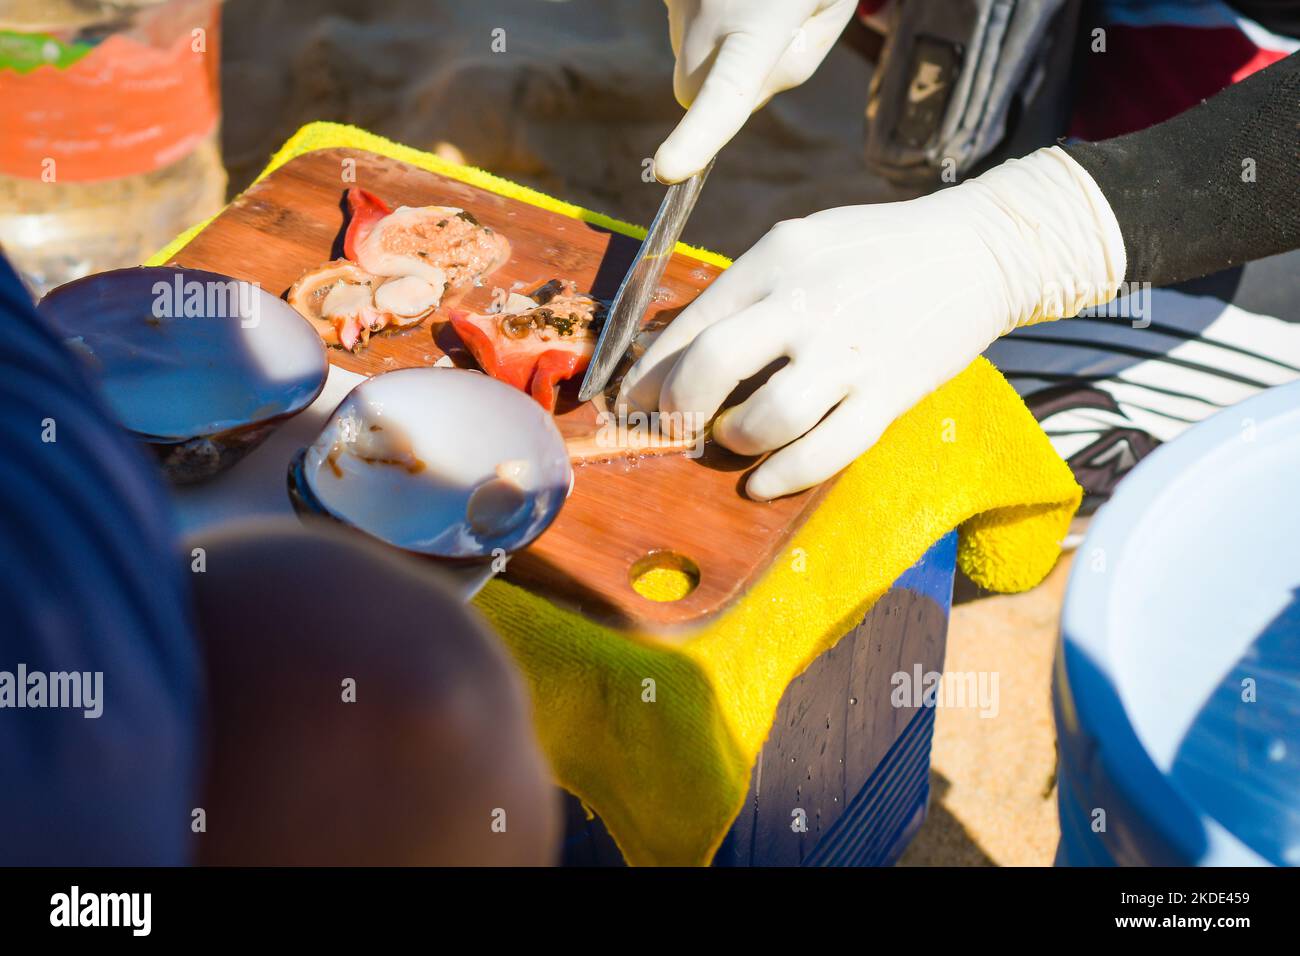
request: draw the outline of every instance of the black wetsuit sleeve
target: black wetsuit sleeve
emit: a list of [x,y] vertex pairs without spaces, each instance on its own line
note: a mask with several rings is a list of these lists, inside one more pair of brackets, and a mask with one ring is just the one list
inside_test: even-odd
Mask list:
[[1110,204],[1123,234],[1127,259],[1126,281],[1164,285],[1209,274],[1254,259],[1300,248],[1300,53],[1296,53],[1228,88],[1198,106],[1149,129],[1097,143],[1076,143],[1062,147],[1092,175]]

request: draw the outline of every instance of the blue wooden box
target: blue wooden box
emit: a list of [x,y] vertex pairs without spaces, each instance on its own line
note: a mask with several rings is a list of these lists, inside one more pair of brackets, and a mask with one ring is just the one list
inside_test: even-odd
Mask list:
[[[755,764],[747,803],[716,854],[714,866],[878,866],[895,864],[925,818],[929,795],[929,768],[934,719],[933,707],[895,706],[891,699],[895,674],[942,671],[955,565],[957,536],[954,531],[935,544],[915,566],[906,571],[854,629],[820,657],[786,690],[769,736]],[[622,856],[599,818],[588,820],[577,798],[565,794],[566,829],[562,863],[571,866],[623,865]],[[802,810],[807,832],[792,828],[796,810]]]

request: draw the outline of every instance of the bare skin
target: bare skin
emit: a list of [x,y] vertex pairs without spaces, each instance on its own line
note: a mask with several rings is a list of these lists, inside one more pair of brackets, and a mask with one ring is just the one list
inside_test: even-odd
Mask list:
[[[542,865],[555,862],[560,836],[559,799],[530,727],[527,696],[513,667],[485,625],[444,586],[433,568],[332,528],[263,522],[193,542],[206,548],[206,572],[194,575],[197,621],[206,658],[210,749],[204,792],[207,832],[195,835],[197,860],[208,865]],[[355,703],[343,700],[347,680],[355,681]],[[503,811],[505,831],[493,830]]]

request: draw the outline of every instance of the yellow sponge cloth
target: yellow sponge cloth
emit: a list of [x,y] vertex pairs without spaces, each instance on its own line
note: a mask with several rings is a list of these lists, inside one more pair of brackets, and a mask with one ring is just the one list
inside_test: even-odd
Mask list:
[[879,443],[850,467],[752,592],[680,646],[665,646],[640,635],[610,632],[507,582],[491,581],[477,603],[506,640],[532,686],[537,730],[559,781],[599,814],[629,863],[686,865],[708,863],[743,804],[753,766],[785,689],[814,659],[857,624],[873,603],[943,534],[960,526],[959,566],[980,585],[1002,591],[1023,590],[1039,582],[1052,567],[1082,492],[1014,391],[992,366],[982,358],[890,427]]
[[[663,644],[649,635],[611,631],[502,580],[492,581],[476,601],[510,648],[531,689],[536,729],[558,781],[599,814],[630,864],[708,864],[743,804],[753,766],[785,689],[811,662],[860,621],[870,607],[940,536],[960,527],[959,566],[980,585],[999,591],[1019,591],[1036,585],[1052,567],[1082,492],[1016,393],[993,367],[981,358],[891,426],[878,443],[847,470],[758,584],[726,611],[681,643]],[[643,231],[484,173],[451,163],[354,128],[317,122],[301,129],[274,158],[267,171],[313,149],[348,146],[377,152],[506,195],[634,236]],[[191,231],[154,259],[165,262],[193,235]],[[721,256],[683,248],[688,254],[725,265]]]

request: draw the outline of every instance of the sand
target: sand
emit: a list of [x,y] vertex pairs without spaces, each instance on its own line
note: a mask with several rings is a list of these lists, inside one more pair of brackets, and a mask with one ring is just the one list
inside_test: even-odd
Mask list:
[[[354,123],[413,146],[437,150],[569,200],[634,222],[649,223],[664,187],[642,181],[643,165],[682,114],[672,94],[672,59],[663,4],[655,0],[540,0],[436,2],[425,0],[228,0],[224,22],[225,153],[233,191],[243,188],[276,148],[300,125],[319,118]],[[805,86],[776,97],[722,153],[686,232],[685,240],[734,256],[748,248],[776,221],[833,206],[898,198],[904,195],[864,172],[861,161],[863,111],[871,64],[844,41]],[[493,30],[504,30],[505,52],[493,52]]]
[[[224,147],[233,193],[247,185],[277,147],[304,123],[322,119],[358,124],[391,138],[458,159],[628,221],[648,223],[662,197],[662,186],[642,179],[644,164],[682,113],[672,94],[672,60],[663,5],[657,0],[540,0],[437,2],[413,0],[228,0],[224,24]],[[904,864],[1050,864],[1056,839],[1049,676],[1065,570],[1059,567],[1046,584],[1025,596],[980,599],[954,609],[947,669],[999,671],[1001,708],[997,719],[980,719],[973,710],[939,712],[934,751],[934,800],[930,816]],[[865,172],[861,160],[863,112],[871,68],[849,34],[806,85],[776,97],[722,153],[683,238],[735,257],[778,221],[834,206],[908,197]]]
[[1056,799],[1056,749],[1051,704],[1051,674],[1059,631],[1059,618],[1072,556],[1067,554],[1040,587],[1020,595],[988,596],[955,605],[950,622],[945,671],[998,673],[999,712],[992,718],[982,718],[976,709],[938,709],[932,755],[931,806],[928,818],[900,865],[1051,865],[1059,836]]

